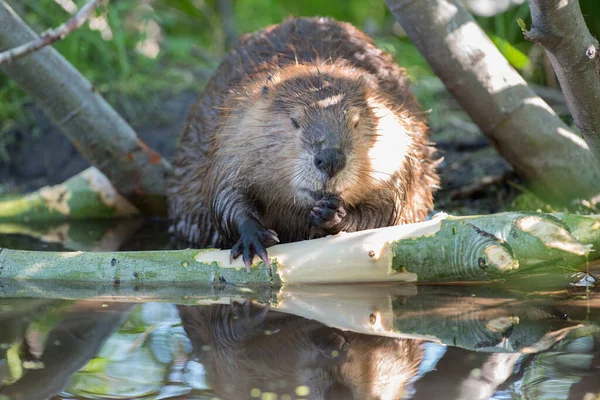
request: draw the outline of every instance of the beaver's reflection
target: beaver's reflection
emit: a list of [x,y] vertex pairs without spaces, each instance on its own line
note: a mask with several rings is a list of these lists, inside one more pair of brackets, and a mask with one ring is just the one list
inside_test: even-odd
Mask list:
[[325,399],[402,399],[409,379],[414,376],[422,356],[421,341],[374,336],[340,331],[311,320],[258,307],[248,301],[243,304],[200,306],[178,306],[184,328],[193,345],[194,353],[205,367],[208,380],[216,395],[222,399],[242,399],[261,398],[261,393],[269,392],[277,395],[277,399],[296,398]]

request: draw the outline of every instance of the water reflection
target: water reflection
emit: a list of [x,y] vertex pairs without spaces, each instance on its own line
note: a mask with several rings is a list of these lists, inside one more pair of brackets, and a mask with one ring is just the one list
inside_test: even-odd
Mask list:
[[259,397],[258,393],[268,393],[270,398],[359,399],[401,398],[406,389],[406,385],[415,374],[423,355],[422,341],[344,332],[304,318],[275,311],[267,313],[247,302],[243,305],[187,306],[178,307],[183,325],[191,341],[195,354],[206,369],[208,381],[220,399],[248,399]]
[[[103,300],[0,299],[0,398],[15,399],[77,398],[244,399],[506,399],[510,398],[587,399],[600,393],[600,297],[594,293],[564,292],[540,295],[490,287],[420,286],[363,286],[331,287],[327,286],[286,288],[280,292],[256,291],[252,303],[239,294],[249,290],[203,293],[197,288],[176,288],[180,301],[162,302],[158,289],[140,288],[119,298],[103,293]],[[38,286],[29,292],[30,297],[41,293]],[[16,293],[3,286],[0,293]],[[27,295],[20,287],[21,297]]]

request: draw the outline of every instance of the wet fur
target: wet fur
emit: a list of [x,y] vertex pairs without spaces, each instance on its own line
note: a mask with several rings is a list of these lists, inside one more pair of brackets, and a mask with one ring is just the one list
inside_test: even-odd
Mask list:
[[[169,180],[169,213],[175,235],[194,246],[232,246],[240,235],[240,221],[251,215],[267,228],[275,230],[284,243],[344,231],[350,231],[422,221],[432,208],[432,194],[438,182],[424,119],[402,69],[393,62],[390,56],[375,47],[371,39],[349,24],[326,18],[293,18],[245,37],[225,58],[190,113],[185,131],[181,137],[173,172]],[[321,181],[311,167],[314,144],[329,139],[337,141],[333,145],[343,148],[348,160],[346,168],[329,182]],[[309,214],[319,196],[326,196],[331,193],[338,194],[343,200],[347,216],[332,229],[316,229],[310,223]],[[343,96],[331,105],[319,103],[321,108],[302,112],[322,100],[329,101]],[[398,160],[392,169],[375,168],[386,160]],[[304,187],[313,190],[315,198],[306,197],[297,189]],[[296,132],[290,125],[290,118],[297,120],[300,127]],[[377,146],[379,154],[368,153]],[[357,118],[360,122],[357,128],[352,127]]]
[[[326,400],[361,400],[402,399],[406,393],[406,385],[416,373],[423,356],[422,341],[368,335],[341,331],[311,320],[274,311],[261,315],[262,310],[252,304],[249,315],[236,317],[228,304],[207,306],[178,306],[183,326],[191,342],[195,356],[206,369],[207,379],[215,395],[222,399],[251,399],[251,389],[257,388],[264,392],[277,393],[279,399],[284,394],[293,395],[297,386],[306,386],[311,390],[306,399]],[[244,307],[234,303],[233,309]]]

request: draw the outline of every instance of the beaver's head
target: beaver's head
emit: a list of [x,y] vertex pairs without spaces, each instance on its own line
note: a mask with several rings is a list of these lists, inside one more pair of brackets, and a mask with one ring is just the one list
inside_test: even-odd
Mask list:
[[250,185],[264,194],[270,191],[274,196],[268,201],[309,207],[326,195],[339,195],[350,207],[380,190],[393,190],[402,195],[403,174],[410,174],[409,161],[414,144],[412,128],[421,124],[412,120],[409,112],[402,111],[402,105],[393,103],[356,70],[337,65],[310,66],[296,65],[281,69],[262,78],[252,87],[242,85],[237,94],[242,110],[231,110],[237,117],[228,119],[228,124],[221,137],[229,152],[236,155],[230,159],[238,164],[231,180],[244,179],[239,185]]
[[310,205],[327,194],[339,195],[350,205],[356,203],[376,189],[395,186],[392,181],[397,180],[412,142],[411,135],[402,119],[402,114],[393,109],[389,101],[378,94],[361,75],[354,71],[339,67],[322,66],[323,68],[295,66],[269,77],[262,90],[263,106],[268,116],[263,133],[268,135],[281,156],[279,164],[272,166],[282,172],[276,174],[282,185],[289,185],[295,201]]

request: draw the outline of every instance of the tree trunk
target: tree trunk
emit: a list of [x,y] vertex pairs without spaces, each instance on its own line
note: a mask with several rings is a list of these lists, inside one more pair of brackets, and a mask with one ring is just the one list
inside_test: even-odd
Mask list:
[[600,161],[600,116],[598,112],[600,108],[600,51],[597,40],[590,34],[583,17],[577,0],[564,1],[550,0],[529,0],[532,20],[532,28],[525,33],[525,38],[542,46],[545,50],[561,85],[570,112],[577,126],[588,144],[596,156]]
[[458,0],[385,0],[388,6],[409,37],[428,61],[436,75],[440,78],[462,107],[492,141],[502,156],[511,163],[517,172],[532,184],[532,189],[551,202],[566,203],[575,198],[591,198],[600,193],[600,165],[584,141],[570,130],[556,115],[549,106],[530,89],[522,78],[509,64]]

